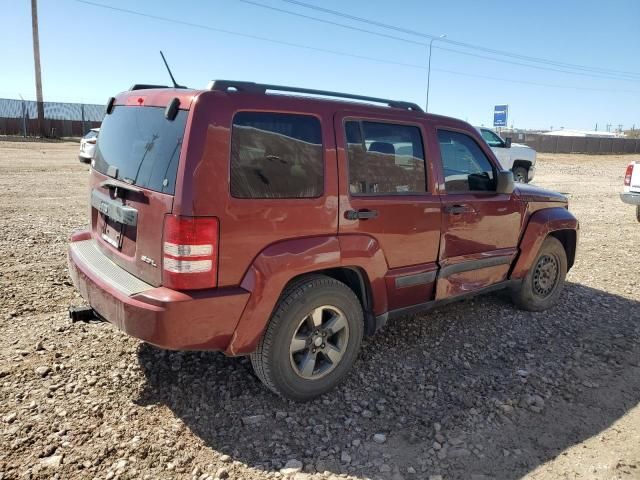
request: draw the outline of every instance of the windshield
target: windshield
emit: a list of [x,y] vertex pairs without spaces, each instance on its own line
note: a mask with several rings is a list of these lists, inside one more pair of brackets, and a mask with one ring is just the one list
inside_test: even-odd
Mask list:
[[165,193],[173,194],[175,190],[175,183],[179,158],[188,111],[180,110],[173,121],[167,120],[164,115],[164,107],[115,106],[111,114],[105,116],[101,126],[95,157],[95,170],[106,175],[108,170],[118,179],[145,188]]
[[504,143],[502,139],[498,135],[493,132],[489,130],[481,129],[480,131],[483,138],[487,143],[491,147],[504,147]]

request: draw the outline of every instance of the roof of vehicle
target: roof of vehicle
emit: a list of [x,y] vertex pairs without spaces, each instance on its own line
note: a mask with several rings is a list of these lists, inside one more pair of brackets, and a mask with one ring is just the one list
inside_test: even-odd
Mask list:
[[[179,98],[181,108],[187,109],[194,99],[202,95],[216,95],[263,96],[297,102],[301,101],[314,106],[326,105],[330,103],[342,105],[347,109],[369,110],[373,113],[404,112],[413,117],[420,116],[425,116],[467,124],[464,121],[451,117],[424,112],[419,106],[414,103],[403,101],[345,93],[275,85],[260,84],[249,82],[222,80],[209,82],[208,89],[177,88],[154,85],[134,85],[130,90],[117,94],[115,101],[115,105],[131,105],[164,106],[174,98]],[[279,93],[270,93],[272,90]]]

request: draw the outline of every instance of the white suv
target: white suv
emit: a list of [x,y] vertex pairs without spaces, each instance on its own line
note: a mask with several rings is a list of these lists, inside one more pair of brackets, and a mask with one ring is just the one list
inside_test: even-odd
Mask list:
[[640,223],[640,161],[632,161],[627,167],[625,174],[623,191],[620,195],[623,202],[636,206],[636,218]]
[[516,182],[527,183],[533,179],[535,173],[536,157],[536,151],[526,145],[520,144],[512,144],[510,138],[504,140],[490,129],[482,127],[476,127],[476,128],[490,147],[505,170],[512,170]]
[[93,128],[81,139],[80,146],[79,159],[81,163],[85,163],[90,164],[95,152],[96,145],[99,132],[100,128]]

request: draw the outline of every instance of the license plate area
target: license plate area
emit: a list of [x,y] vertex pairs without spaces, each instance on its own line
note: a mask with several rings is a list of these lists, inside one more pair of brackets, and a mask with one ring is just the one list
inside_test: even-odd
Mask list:
[[115,248],[120,250],[122,246],[123,229],[124,225],[120,223],[115,221],[107,216],[101,213],[103,226],[101,236],[103,240]]

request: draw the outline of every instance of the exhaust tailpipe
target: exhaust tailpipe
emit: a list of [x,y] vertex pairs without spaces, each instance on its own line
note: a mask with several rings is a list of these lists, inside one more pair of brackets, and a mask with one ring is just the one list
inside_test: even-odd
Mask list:
[[81,322],[102,321],[102,320],[90,306],[71,306],[68,310],[71,323]]

